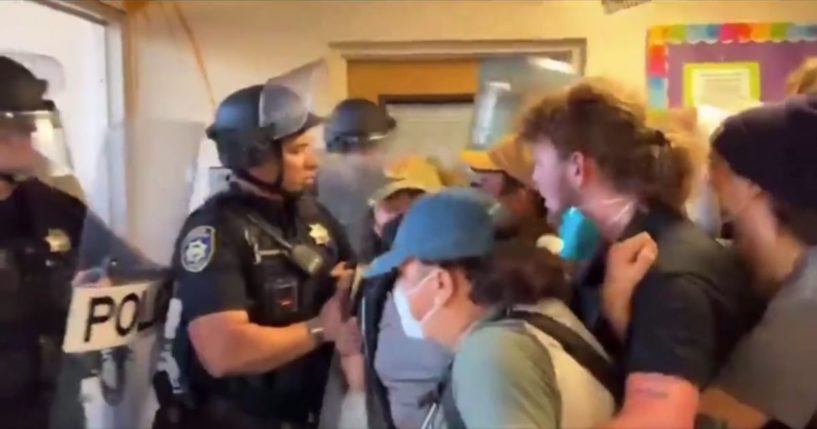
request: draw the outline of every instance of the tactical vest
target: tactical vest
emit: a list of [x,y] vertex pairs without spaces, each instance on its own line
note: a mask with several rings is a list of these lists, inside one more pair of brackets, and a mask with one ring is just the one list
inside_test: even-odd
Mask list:
[[70,283],[75,269],[77,241],[85,215],[85,209],[79,202],[37,183],[24,183],[14,192],[22,192],[30,221],[30,232],[23,239],[0,241],[0,415],[14,415],[30,408],[37,409],[39,415],[47,417],[49,406],[53,398],[62,359],[61,347],[71,295]]
[[[334,293],[334,282],[328,273],[340,260],[339,233],[329,220],[326,212],[309,197],[301,198],[295,206],[281,218],[288,222],[272,222],[251,204],[247,203],[247,198],[258,198],[230,191],[214,196],[200,210],[215,211],[228,220],[224,234],[240,237],[246,245],[240,255],[247,286],[247,294],[251,302],[248,312],[251,322],[265,326],[282,327],[306,321],[317,316],[323,306]],[[227,400],[248,414],[285,421],[306,422],[318,417],[333,349],[329,344],[274,371],[262,375],[234,377],[213,381],[198,364],[189,367],[190,383],[197,402],[206,402],[206,397],[213,396]],[[300,266],[296,261],[303,254],[301,245],[314,252],[311,267]],[[181,364],[183,374],[189,371]],[[189,345],[189,338],[181,341]],[[314,263],[316,258],[320,258],[320,263]]]

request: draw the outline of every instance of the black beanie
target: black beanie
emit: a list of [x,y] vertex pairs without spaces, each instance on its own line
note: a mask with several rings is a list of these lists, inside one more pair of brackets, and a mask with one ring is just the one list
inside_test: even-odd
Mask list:
[[752,181],[769,193],[773,198],[800,208],[817,210],[817,94],[793,97],[782,103],[768,105],[748,110],[727,119],[713,137],[713,149],[725,159],[736,173]]

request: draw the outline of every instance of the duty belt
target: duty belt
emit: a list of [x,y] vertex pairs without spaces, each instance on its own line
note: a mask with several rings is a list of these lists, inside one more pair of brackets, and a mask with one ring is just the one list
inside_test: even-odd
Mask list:
[[317,428],[317,422],[313,423],[299,422],[290,422],[257,417],[251,415],[239,409],[236,405],[229,401],[215,396],[212,396],[204,401],[202,405],[202,414],[212,421],[221,424],[235,425],[237,427],[259,429],[313,429]]

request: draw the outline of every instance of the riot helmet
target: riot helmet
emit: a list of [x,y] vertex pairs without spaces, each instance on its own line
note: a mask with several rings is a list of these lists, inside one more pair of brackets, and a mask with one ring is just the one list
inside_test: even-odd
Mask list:
[[382,107],[366,99],[360,98],[350,98],[339,103],[332,112],[327,122],[324,134],[327,151],[333,153],[346,153],[358,150],[364,150],[388,136],[396,127],[396,120],[390,116]]
[[227,168],[235,172],[237,176],[265,189],[279,191],[283,177],[283,163],[275,183],[265,183],[250,175],[247,170],[264,164],[272,159],[281,161],[283,146],[286,141],[299,135],[322,123],[323,118],[313,113],[311,108],[312,100],[308,93],[312,88],[312,75],[316,74],[317,62],[299,68],[282,76],[271,79],[264,85],[255,85],[243,88],[227,96],[218,106],[213,124],[207,129],[207,136],[216,143],[220,161]]
[[0,52],[0,177],[8,181],[15,181],[21,178],[37,176],[43,179],[49,179],[72,176],[71,162],[59,113],[54,102],[49,97],[49,93],[60,87],[63,74],[61,64],[51,57],[29,53],[13,52]]

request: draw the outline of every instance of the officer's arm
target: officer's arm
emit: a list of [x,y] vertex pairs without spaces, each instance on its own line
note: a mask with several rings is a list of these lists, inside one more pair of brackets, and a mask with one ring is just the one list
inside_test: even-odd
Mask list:
[[191,343],[202,365],[214,377],[261,373],[278,367],[310,351],[316,346],[305,324],[276,328],[263,326],[251,322],[248,313],[253,301],[247,291],[245,267],[242,261],[252,257],[243,239],[230,229],[230,225],[206,213],[195,215],[189,223],[188,230],[179,244],[177,278],[177,295],[181,302],[183,319],[190,321],[187,327]]
[[220,377],[263,373],[279,367],[313,350],[317,345],[305,323],[301,323],[279,328],[261,326],[250,322],[247,311],[236,310],[205,315],[193,320],[188,327],[191,341],[199,359],[206,370],[214,377]]

